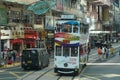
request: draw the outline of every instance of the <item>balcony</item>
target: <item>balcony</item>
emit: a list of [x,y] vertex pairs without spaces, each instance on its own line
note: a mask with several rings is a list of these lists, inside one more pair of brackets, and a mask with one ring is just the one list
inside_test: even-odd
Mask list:
[[102,5],[105,6],[103,5],[110,6],[110,0],[87,0],[91,3],[93,3],[97,5]]
[[74,8],[69,8],[65,6],[64,7],[64,12],[70,14],[76,15],[78,17],[83,18],[84,16],[83,12],[78,9]]

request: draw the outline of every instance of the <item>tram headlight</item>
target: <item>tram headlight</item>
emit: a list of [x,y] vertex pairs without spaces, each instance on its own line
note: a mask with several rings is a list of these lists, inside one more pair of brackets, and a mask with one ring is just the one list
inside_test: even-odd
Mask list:
[[66,63],[64,63],[64,67],[67,67],[69,65]]
[[78,69],[76,65],[75,67],[75,71],[79,70]]

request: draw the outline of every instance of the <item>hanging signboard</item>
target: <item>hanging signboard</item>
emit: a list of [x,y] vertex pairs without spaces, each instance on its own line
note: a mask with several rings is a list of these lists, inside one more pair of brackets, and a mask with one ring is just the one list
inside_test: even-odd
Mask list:
[[6,15],[7,17],[6,13],[7,15],[6,9],[2,8],[0,8],[0,25],[6,25],[7,24],[7,20]]

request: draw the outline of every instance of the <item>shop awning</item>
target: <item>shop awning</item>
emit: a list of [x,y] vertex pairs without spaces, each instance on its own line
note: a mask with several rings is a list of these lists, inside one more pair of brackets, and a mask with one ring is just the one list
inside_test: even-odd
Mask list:
[[22,43],[24,41],[21,39],[14,39],[9,41],[13,44],[18,43]]
[[36,14],[40,15],[46,13],[50,8],[51,10],[51,6],[52,8],[55,4],[55,2],[49,1],[39,1],[35,3],[29,5],[27,9],[28,10],[32,11],[35,15]]

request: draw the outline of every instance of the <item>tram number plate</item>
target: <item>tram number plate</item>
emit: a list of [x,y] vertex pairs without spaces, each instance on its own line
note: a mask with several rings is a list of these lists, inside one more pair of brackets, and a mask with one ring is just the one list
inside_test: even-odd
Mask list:
[[28,61],[28,63],[32,63],[32,61]]

